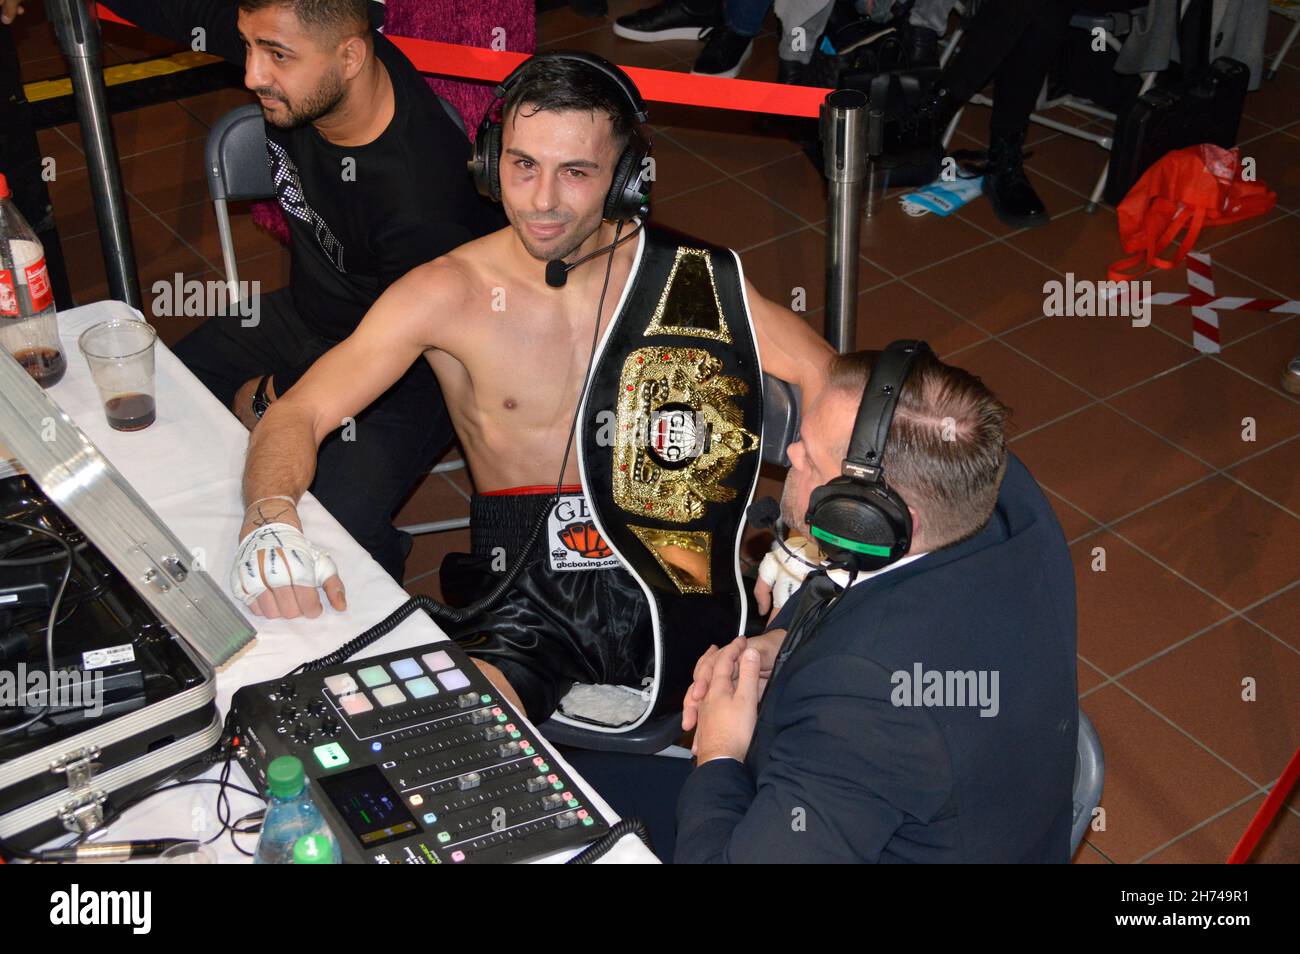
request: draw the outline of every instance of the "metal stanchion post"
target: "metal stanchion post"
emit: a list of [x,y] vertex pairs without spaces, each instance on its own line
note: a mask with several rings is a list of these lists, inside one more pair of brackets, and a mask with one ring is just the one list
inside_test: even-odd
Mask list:
[[859,215],[867,169],[866,133],[868,97],[858,90],[838,90],[828,95],[821,108],[820,124],[826,176],[829,182],[827,228],[825,337],[841,354],[855,349],[859,239],[861,225]]
[[86,0],[47,0],[46,9],[68,63],[101,242],[110,296],[140,309],[141,300],[132,241],[127,218],[120,173],[107,106],[101,61],[101,41],[97,18]]

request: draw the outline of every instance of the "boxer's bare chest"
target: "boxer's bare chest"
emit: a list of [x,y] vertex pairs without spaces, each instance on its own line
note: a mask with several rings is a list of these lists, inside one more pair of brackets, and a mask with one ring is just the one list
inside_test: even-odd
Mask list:
[[616,261],[597,328],[598,283],[560,290],[504,280],[499,276],[471,298],[471,305],[461,317],[455,353],[433,359],[455,425],[474,468],[474,457],[481,458],[476,473],[499,472],[501,480],[524,481],[535,468],[542,468],[550,481],[560,460],[585,379],[595,336],[603,333],[617,305],[631,266]]

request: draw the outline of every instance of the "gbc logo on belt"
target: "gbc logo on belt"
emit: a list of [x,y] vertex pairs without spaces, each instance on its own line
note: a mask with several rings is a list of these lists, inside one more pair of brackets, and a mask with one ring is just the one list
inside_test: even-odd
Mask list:
[[585,497],[579,494],[561,496],[548,518],[549,566],[554,571],[571,571],[601,569],[620,566],[619,561],[596,527]]
[[683,403],[669,403],[651,412],[643,435],[645,449],[660,466],[672,470],[685,468],[692,459],[700,457],[709,449],[712,428],[700,413]]

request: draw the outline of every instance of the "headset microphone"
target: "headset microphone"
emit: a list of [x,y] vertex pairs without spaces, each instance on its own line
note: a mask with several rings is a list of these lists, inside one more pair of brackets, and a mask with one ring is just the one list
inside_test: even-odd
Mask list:
[[562,259],[547,261],[545,272],[545,281],[548,286],[554,288],[562,288],[567,282],[567,272],[572,266],[567,265]]
[[770,530],[773,534],[775,545],[789,557],[799,563],[812,569],[823,569],[822,564],[812,562],[789,547],[784,539],[786,528],[781,516],[779,503],[771,495],[754,501],[746,510],[746,520],[751,527],[758,530]]
[[753,501],[746,511],[746,519],[750,526],[758,530],[766,530],[773,529],[780,517],[780,507],[777,501],[771,495]]
[[643,226],[643,221],[638,219],[636,227],[625,236],[608,245],[597,249],[572,263],[567,263],[560,259],[551,260],[546,263],[545,280],[548,286],[554,288],[561,288],[566,285],[568,272],[589,260],[604,253],[612,251],[624,243],[632,239]]

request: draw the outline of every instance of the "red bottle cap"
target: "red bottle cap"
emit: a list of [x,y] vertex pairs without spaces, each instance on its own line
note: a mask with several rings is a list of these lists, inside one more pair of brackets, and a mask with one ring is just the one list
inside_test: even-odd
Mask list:
[[0,199],[10,198],[11,194],[8,184],[7,179],[3,173],[0,173]]

